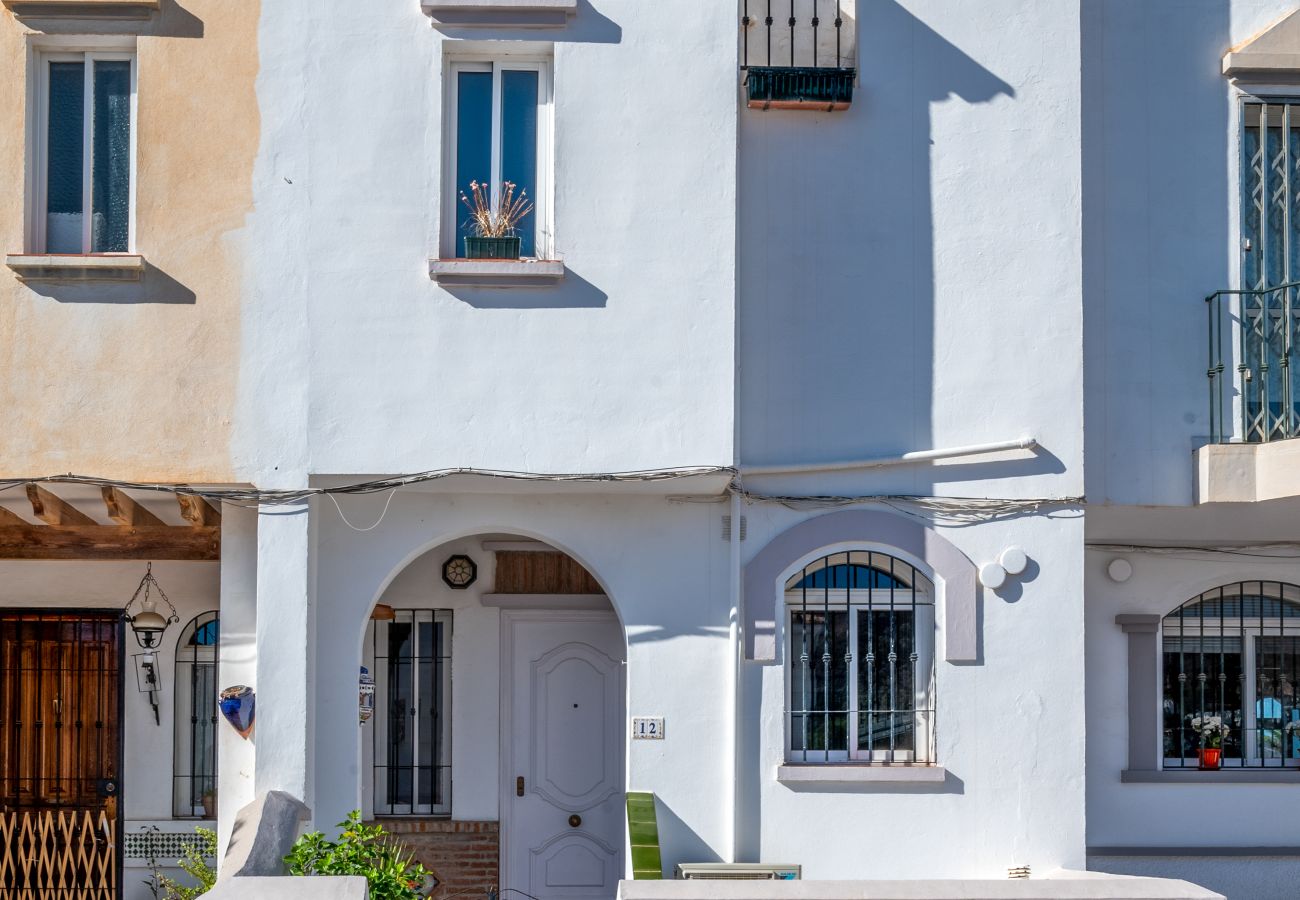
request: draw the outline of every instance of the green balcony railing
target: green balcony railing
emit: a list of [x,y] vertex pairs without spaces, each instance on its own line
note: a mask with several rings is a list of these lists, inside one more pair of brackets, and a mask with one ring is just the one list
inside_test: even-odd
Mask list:
[[[1219,291],[1207,297],[1209,362],[1208,367],[1211,438],[1213,444],[1234,441],[1257,443],[1300,437],[1300,365],[1296,361],[1297,341],[1300,337],[1300,282],[1294,281],[1260,289]],[[1236,377],[1230,380],[1227,375],[1234,346]]]

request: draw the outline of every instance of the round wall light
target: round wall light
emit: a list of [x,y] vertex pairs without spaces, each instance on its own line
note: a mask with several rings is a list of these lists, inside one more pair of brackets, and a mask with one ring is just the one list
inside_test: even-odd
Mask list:
[[1127,582],[1132,577],[1133,571],[1132,565],[1127,559],[1121,558],[1115,558],[1110,561],[1107,567],[1107,574],[1112,581],[1119,583]]
[[988,588],[996,590],[1004,585],[1007,579],[1008,572],[1001,564],[991,562],[981,566],[979,570],[979,579],[982,585]]
[[477,566],[471,558],[461,553],[450,557],[444,562],[442,569],[442,577],[444,581],[450,588],[460,590],[466,589],[475,582],[477,575]]
[[1028,558],[1026,553],[1021,547],[1013,545],[1003,550],[999,557],[998,562],[1009,575],[1020,575],[1026,570],[1028,563]]

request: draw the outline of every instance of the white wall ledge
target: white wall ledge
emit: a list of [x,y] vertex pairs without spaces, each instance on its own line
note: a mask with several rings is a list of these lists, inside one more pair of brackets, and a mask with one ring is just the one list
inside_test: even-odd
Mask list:
[[777,768],[777,781],[784,784],[809,784],[840,785],[893,783],[898,784],[940,784],[946,782],[947,772],[943,767],[928,765],[849,763],[831,763],[827,764],[783,764]]
[[1240,443],[1211,444],[1198,448],[1195,453],[1197,504],[1222,503],[1250,503],[1300,496],[1300,439],[1288,439],[1256,444]]
[[1202,770],[1194,768],[1183,770],[1126,770],[1121,773],[1121,782],[1127,784],[1209,784],[1213,785],[1236,784],[1288,784],[1300,786],[1300,768],[1279,768]]
[[8,254],[5,262],[22,281],[65,281],[69,282],[92,281],[140,281],[145,269],[145,260],[141,255],[124,254],[64,255],[52,254]]
[[1101,900],[1142,900],[1147,897],[1168,900],[1223,900],[1223,895],[1187,882],[1170,879],[1072,872],[1055,877],[1007,880],[957,879],[935,879],[859,881],[762,881],[688,880],[620,881],[618,897],[622,900],[795,900],[966,900]]
[[422,7],[436,25],[464,27],[518,27],[531,28],[562,27],[577,10],[577,0],[422,0]]
[[439,284],[453,286],[506,287],[542,287],[553,286],[564,278],[565,268],[562,260],[479,260],[457,259],[430,259],[429,264],[430,277]]

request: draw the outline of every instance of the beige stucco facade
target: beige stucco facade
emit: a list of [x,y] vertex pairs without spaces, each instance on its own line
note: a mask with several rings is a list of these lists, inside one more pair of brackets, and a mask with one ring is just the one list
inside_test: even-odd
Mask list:
[[11,269],[0,269],[0,403],[7,425],[0,432],[0,475],[18,477],[70,472],[135,480],[220,482],[233,480],[229,438],[239,367],[242,228],[252,205],[251,177],[261,129],[255,93],[260,5],[256,0],[164,0],[160,13],[136,22],[20,21],[10,10],[0,9],[0,247],[7,254],[29,251],[26,240],[29,109],[29,75],[33,50],[104,32],[136,36],[138,87],[135,249],[148,265],[141,281],[114,284],[59,281],[23,283]]

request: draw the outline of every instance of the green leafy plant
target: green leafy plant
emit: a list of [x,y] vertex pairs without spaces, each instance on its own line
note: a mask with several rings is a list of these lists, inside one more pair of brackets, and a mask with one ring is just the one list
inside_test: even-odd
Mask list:
[[368,826],[362,822],[360,812],[354,810],[339,826],[341,833],[338,841],[330,841],[320,832],[312,832],[300,837],[285,860],[291,875],[364,876],[368,883],[370,900],[422,900],[430,873],[409,854],[396,845],[380,825]]
[[215,859],[217,851],[217,836],[214,831],[200,827],[195,829],[198,840],[185,843],[182,858],[177,861],[177,866],[194,880],[194,885],[186,886],[166,876],[161,876],[161,881],[167,893],[168,900],[191,900],[207,892],[215,885],[217,874],[215,868],[208,860]]

